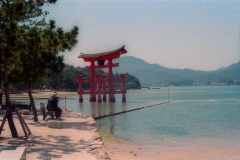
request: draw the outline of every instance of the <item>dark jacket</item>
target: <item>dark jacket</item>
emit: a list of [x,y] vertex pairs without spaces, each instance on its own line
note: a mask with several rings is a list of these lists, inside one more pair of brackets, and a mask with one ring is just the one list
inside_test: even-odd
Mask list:
[[58,99],[54,97],[52,97],[48,99],[47,110],[56,110],[58,107]]

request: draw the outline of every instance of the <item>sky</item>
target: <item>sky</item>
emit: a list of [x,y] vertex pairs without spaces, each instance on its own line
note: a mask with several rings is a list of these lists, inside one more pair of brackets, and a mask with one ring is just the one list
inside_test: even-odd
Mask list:
[[197,70],[205,70],[207,71],[219,69],[221,67],[226,67],[236,62],[240,61],[240,0],[58,0],[55,5],[49,4],[42,9],[49,11],[48,19],[55,19],[57,26],[62,27],[67,30],[71,29],[74,25],[79,27],[78,43],[72,51],[64,52],[65,63],[76,66],[84,67],[85,63],[79,58],[80,52],[85,53],[99,53],[113,50],[125,45],[128,52],[125,56],[134,56],[152,64],[158,64],[165,67],[171,68],[182,69],[187,68]]

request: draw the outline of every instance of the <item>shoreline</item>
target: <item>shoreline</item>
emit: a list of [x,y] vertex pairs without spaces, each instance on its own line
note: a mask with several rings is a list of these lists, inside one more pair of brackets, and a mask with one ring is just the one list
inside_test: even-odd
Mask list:
[[[36,99],[48,99],[51,95],[52,97],[52,95],[54,91],[33,91],[32,94],[33,98]],[[22,100],[29,99],[28,93],[26,92],[21,92],[23,93],[10,94],[10,98],[14,100],[19,100],[24,99]],[[66,96],[74,96],[78,95],[77,92],[64,92],[60,91],[62,92],[57,92],[59,96],[60,99],[64,98]],[[5,96],[3,93],[3,100]]]
[[[96,132],[95,136],[91,140],[92,142],[86,148],[80,147],[79,148],[83,149],[84,154],[82,156],[92,156],[92,153],[89,155],[89,152],[85,153],[86,149],[92,150],[96,159],[102,159],[96,156],[101,154],[102,158],[105,156],[105,159],[120,160],[124,160],[128,159],[135,160],[190,160],[200,160],[227,159],[236,160],[240,159],[240,148],[231,148],[219,146],[207,146],[196,144],[190,144],[180,142],[172,141],[167,141],[162,144],[156,145],[152,144],[144,145],[138,145],[133,143],[129,141],[126,141],[115,136],[104,132],[98,131],[95,120],[94,120],[90,116],[86,116],[80,113],[73,112],[67,109],[66,112],[74,115],[83,120],[89,119],[89,118],[93,120],[90,124],[90,129],[88,125],[81,128],[80,130],[85,132],[92,131]],[[52,94],[53,91],[47,91],[43,92],[37,92],[33,93],[34,99],[39,97],[43,98],[44,97],[49,98]],[[77,95],[77,92],[58,92],[60,98],[67,96]],[[21,99],[24,95],[27,99],[28,97],[27,93],[23,93],[25,94],[14,95],[10,98],[17,97]],[[61,158],[64,159],[68,157],[64,153],[64,144],[60,148],[65,158]],[[79,128],[73,125],[66,128],[73,130]],[[75,124],[76,120],[76,117],[68,121],[72,123],[70,124]],[[76,151],[71,151],[72,155],[79,155]],[[56,138],[52,138],[52,143],[56,143]],[[31,125],[34,125],[32,120],[29,117]],[[41,113],[37,115],[40,115],[39,120],[42,119]],[[50,139],[49,137],[45,137],[42,139]],[[63,142],[57,142],[57,146]],[[86,145],[89,142],[83,141]],[[92,144],[94,144],[95,148],[92,148]],[[30,156],[34,156],[36,154],[30,154]],[[49,155],[57,156],[52,153]],[[23,141],[18,142],[23,144]],[[72,116],[65,116],[69,118]],[[75,143],[79,146],[78,142]],[[43,152],[46,152],[43,148]],[[66,152],[70,152],[68,149]],[[6,128],[6,123],[4,128]],[[94,126],[94,122],[95,124],[95,129]],[[3,139],[4,141],[7,139]]]
[[[48,90],[44,91],[34,90],[36,91],[32,91],[32,95],[34,99],[47,99],[51,96],[53,92],[56,92],[53,90]],[[28,93],[26,92],[20,92],[22,93],[18,93],[10,94],[10,98],[13,100],[19,100],[24,99],[22,100],[29,99]],[[56,91],[59,96],[60,100],[61,99],[65,98],[65,96],[78,96],[78,94],[77,92],[61,91]],[[167,91],[158,90],[156,91],[145,91],[147,90],[131,91],[131,90],[126,92],[129,94],[144,93],[156,93],[169,92]],[[170,93],[173,92],[181,92],[179,91],[169,91]],[[3,93],[3,101],[5,96]]]

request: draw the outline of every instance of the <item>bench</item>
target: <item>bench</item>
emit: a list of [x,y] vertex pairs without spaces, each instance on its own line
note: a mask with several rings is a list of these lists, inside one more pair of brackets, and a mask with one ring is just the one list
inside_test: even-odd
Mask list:
[[10,147],[8,148],[3,148],[0,153],[0,159],[3,160],[26,160],[26,147]]
[[40,109],[42,110],[43,118],[44,121],[45,119],[49,114],[53,120],[54,118],[55,111],[50,111],[46,110],[45,104],[44,103],[40,103],[40,107],[41,105]]

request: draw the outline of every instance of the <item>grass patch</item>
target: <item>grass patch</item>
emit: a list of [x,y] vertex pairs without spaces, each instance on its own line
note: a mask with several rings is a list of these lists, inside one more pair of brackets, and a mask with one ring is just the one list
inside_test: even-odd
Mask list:
[[124,142],[122,139],[118,138],[115,136],[111,134],[110,134],[100,131],[99,133],[102,139],[106,141],[108,141],[114,143],[123,144]]
[[124,151],[120,148],[122,147],[119,148],[119,146],[125,145],[125,141],[111,134],[110,134],[100,131],[99,133],[104,143],[105,149],[106,147],[107,152],[114,155],[115,154],[122,155]]

